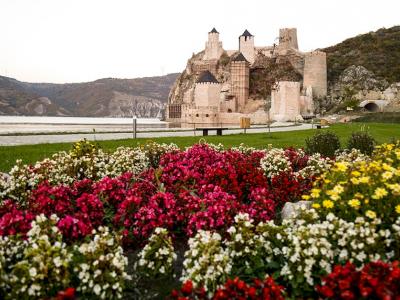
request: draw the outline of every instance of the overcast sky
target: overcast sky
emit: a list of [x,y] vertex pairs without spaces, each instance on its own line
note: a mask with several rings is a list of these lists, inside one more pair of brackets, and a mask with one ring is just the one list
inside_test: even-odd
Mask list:
[[279,32],[279,28],[290,27],[297,27],[300,50],[306,51],[335,44],[349,37],[386,27],[400,25],[400,0],[394,0],[335,0],[331,1],[317,0],[245,0],[240,1],[204,0],[73,0],[0,0],[0,74],[31,82],[76,82],[89,81],[106,77],[130,78],[162,75],[183,70],[191,54],[202,50],[209,31],[215,26],[220,33],[220,38],[223,42],[224,49],[238,49],[238,37],[246,28],[254,35],[256,46],[272,45]]

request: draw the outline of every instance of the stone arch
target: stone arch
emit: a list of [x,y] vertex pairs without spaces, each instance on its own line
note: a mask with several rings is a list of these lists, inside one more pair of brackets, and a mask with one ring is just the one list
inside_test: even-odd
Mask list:
[[371,112],[379,112],[380,108],[379,107],[376,103],[372,102],[370,102],[365,105],[364,106],[365,109]]

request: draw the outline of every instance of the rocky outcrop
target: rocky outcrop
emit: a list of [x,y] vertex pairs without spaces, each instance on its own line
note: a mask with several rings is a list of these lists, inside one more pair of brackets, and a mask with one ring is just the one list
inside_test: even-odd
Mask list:
[[330,107],[338,109],[350,106],[355,106],[359,103],[366,100],[384,100],[389,102],[389,104],[385,109],[395,110],[399,109],[397,104],[400,100],[400,83],[394,83],[390,84],[387,80],[378,78],[373,72],[361,66],[352,65],[344,70],[336,82],[331,83],[329,87],[329,94],[325,103],[325,107],[329,108]]
[[361,66],[352,65],[344,70],[340,76],[338,80],[333,86],[344,87],[346,86],[351,87],[356,90],[370,90],[381,91],[385,89],[390,85],[385,79],[378,80],[374,73],[366,69],[365,67]]

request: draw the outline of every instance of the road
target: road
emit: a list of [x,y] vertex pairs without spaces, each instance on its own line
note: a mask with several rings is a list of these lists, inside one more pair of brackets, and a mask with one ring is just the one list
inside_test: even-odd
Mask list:
[[[53,143],[74,142],[85,138],[88,140],[109,140],[128,139],[132,138],[132,133],[95,133],[97,134],[90,133],[86,134],[82,133],[76,134],[68,134],[46,135],[30,135],[0,136],[0,146],[26,145],[37,144]],[[144,132],[137,132],[137,138],[175,137],[194,136],[202,136],[202,131],[196,131],[179,130],[177,131]],[[312,124],[302,124],[295,126],[271,127],[271,132],[294,131],[312,129]],[[255,128],[247,129],[247,133],[258,133],[267,132],[269,128],[259,128]],[[231,129],[223,131],[224,135],[243,133],[243,129]],[[210,131],[208,135],[215,135],[216,131]]]

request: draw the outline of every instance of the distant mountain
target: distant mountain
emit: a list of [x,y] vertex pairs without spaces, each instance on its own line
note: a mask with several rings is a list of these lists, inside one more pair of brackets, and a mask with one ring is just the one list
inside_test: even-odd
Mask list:
[[0,75],[0,115],[68,116],[114,117],[125,116],[131,116],[132,112],[139,117],[162,117],[170,90],[179,74],[169,74],[164,76],[126,79],[107,78],[85,83],[60,84],[42,83],[29,83],[6,77]]

